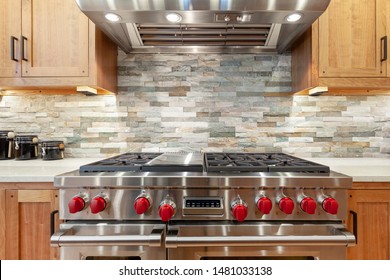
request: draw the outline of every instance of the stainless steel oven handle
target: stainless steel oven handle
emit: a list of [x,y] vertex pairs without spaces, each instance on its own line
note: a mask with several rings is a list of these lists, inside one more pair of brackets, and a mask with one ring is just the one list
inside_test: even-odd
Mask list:
[[147,235],[95,235],[97,236],[89,235],[67,235],[72,229],[65,231],[59,231],[52,235],[51,240],[51,245],[60,247],[65,246],[141,246],[160,247],[162,244],[163,233],[163,229],[154,229],[151,234]]
[[166,239],[166,248],[190,247],[221,246],[299,246],[344,246],[346,247],[355,245],[355,238],[352,233],[345,231],[339,231],[340,235],[318,236],[299,236],[295,235],[287,236],[276,235],[272,236],[267,235],[265,236],[179,236],[173,232],[168,232]]

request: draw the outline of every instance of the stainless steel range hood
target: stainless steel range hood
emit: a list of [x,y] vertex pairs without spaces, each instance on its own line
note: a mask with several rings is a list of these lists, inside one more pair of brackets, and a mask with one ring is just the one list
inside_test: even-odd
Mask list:
[[[293,43],[325,10],[329,4],[330,0],[76,0],[81,10],[126,53],[250,53],[273,52],[281,53],[289,49]],[[289,19],[290,14],[301,19],[295,22]],[[169,16],[173,18],[174,22],[168,21]],[[110,21],[106,18],[114,19]]]

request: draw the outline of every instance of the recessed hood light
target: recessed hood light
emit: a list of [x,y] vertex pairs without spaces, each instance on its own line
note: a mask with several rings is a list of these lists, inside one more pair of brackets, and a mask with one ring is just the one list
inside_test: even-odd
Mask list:
[[121,17],[119,15],[112,13],[106,13],[105,16],[105,18],[111,22],[117,22],[121,20]]
[[296,22],[298,21],[302,18],[302,14],[298,13],[293,13],[289,15],[286,18],[287,21],[290,22]]
[[171,22],[173,23],[177,23],[181,21],[182,20],[182,16],[176,13],[169,13],[166,15],[166,19]]

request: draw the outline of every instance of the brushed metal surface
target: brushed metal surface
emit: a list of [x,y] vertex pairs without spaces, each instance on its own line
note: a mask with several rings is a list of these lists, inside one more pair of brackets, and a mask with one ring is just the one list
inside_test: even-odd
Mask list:
[[165,241],[166,248],[190,247],[233,246],[257,246],[257,247],[270,245],[277,246],[339,246],[346,247],[355,245],[355,237],[345,229],[343,225],[331,224],[270,224],[262,224],[228,225],[202,224],[204,225],[182,224],[169,227]]
[[86,260],[90,259],[105,260],[163,260],[167,259],[166,249],[164,244],[165,230],[165,225],[156,223],[144,223],[140,224],[128,223],[93,223],[85,221],[81,223],[64,223],[60,225],[60,229],[51,238],[51,246],[60,246],[60,259],[65,260]]
[[[59,198],[59,215],[61,219],[70,220],[103,220],[160,221],[158,210],[160,203],[167,197],[175,203],[176,207],[176,212],[172,219],[174,221],[179,220],[208,221],[206,220],[225,221],[234,220],[230,205],[238,196],[248,204],[248,215],[245,221],[269,221],[273,220],[296,221],[339,221],[347,218],[347,190],[343,189],[321,188],[276,188],[254,188],[250,189],[237,187],[224,189],[202,187],[204,188],[171,189],[169,188],[160,189],[150,188],[128,189],[102,188],[72,188],[60,189]],[[81,194],[86,195],[90,198],[103,193],[108,199],[109,203],[104,211],[97,214],[93,214],[88,205],[83,211],[73,214],[69,212],[67,203],[76,195]],[[339,203],[339,207],[337,215],[333,215],[326,213],[323,209],[320,201],[317,201],[317,205],[315,214],[309,215],[302,210],[299,205],[298,200],[302,193],[316,200],[324,195],[334,197]],[[210,198],[214,199],[218,198],[222,200],[221,208],[217,212],[213,211],[206,213],[200,209],[190,212],[186,211],[184,206],[185,198],[192,198],[205,199]],[[135,199],[141,194],[149,196],[153,202],[150,208],[145,214],[137,215],[133,207]],[[289,196],[295,204],[294,210],[291,215],[287,215],[280,210],[276,202],[277,198],[282,195]],[[256,198],[263,194],[271,199],[273,206],[271,212],[265,215],[258,210],[256,204]]]
[[326,173],[268,172],[242,173],[238,174],[189,172],[98,172],[91,174],[80,174],[78,170],[54,176],[54,186],[59,188],[90,187],[138,188],[142,187],[155,188],[157,189],[162,187],[179,188],[189,187],[194,188],[214,187],[218,188],[237,187],[243,188],[266,187],[284,187],[288,188],[305,187],[318,187],[347,189],[352,187],[352,178],[348,176],[334,172]]
[[[98,27],[127,53],[132,53],[134,48],[139,53],[143,52],[150,53],[169,53],[190,52],[195,53],[199,52],[240,53],[248,52],[253,53],[268,52],[271,47],[272,52],[285,52],[291,45],[326,9],[329,4],[330,0],[252,0],[233,1],[213,0],[204,1],[194,0],[176,0],[170,1],[152,0],[148,1],[128,0],[76,0],[79,7]],[[211,25],[217,23],[216,15],[221,13],[232,14],[231,23],[245,27],[246,24],[269,24],[276,25],[281,24],[282,28],[276,28],[270,33],[274,32],[276,38],[270,41],[278,44],[266,44],[260,47],[256,46],[249,48],[236,48],[240,43],[234,46],[209,46],[203,49],[191,48],[184,46],[175,46],[174,49],[165,46],[153,47],[144,47],[140,35],[131,23],[146,24],[170,24],[165,17],[168,11],[180,13],[182,20],[180,24],[207,24]],[[298,12],[303,15],[300,23],[290,23],[286,21],[286,17],[293,12]],[[108,23],[104,16],[107,12],[113,12],[120,16],[121,20],[115,23]],[[246,18],[250,13],[250,22],[241,23],[237,20],[237,14],[242,18]],[[202,46],[200,39],[199,42],[193,42],[192,47]]]
[[102,223],[98,224],[86,224],[88,223],[79,224],[65,223],[60,225],[60,230],[51,236],[51,245],[60,247],[65,246],[142,246],[161,247],[164,230],[164,225],[132,224],[106,224]]

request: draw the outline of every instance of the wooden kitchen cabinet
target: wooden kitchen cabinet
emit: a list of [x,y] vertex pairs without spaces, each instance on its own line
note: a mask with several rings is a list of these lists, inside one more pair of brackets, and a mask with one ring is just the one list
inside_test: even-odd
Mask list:
[[348,248],[347,253],[348,259],[373,260],[390,260],[390,183],[353,183],[358,189],[349,190],[349,210],[355,213],[355,221],[352,213],[348,220],[348,227],[353,232],[353,224],[357,225],[357,245],[353,247]]
[[80,11],[74,0],[0,0],[1,17],[0,22],[0,45],[2,49],[0,67],[0,89],[19,89],[74,88],[78,86],[87,86],[104,91],[116,92],[117,85],[116,74],[117,47]]
[[[0,243],[0,258],[5,259],[46,260],[59,258],[58,248],[50,247],[50,213],[55,210],[58,210],[58,191],[50,189],[12,189],[12,185],[10,189],[4,189],[0,190]],[[60,224],[57,218],[56,225]]]
[[[19,55],[17,52],[19,45],[18,41],[21,33],[20,14],[13,11],[17,10],[21,10],[21,1],[4,0],[0,0],[0,77],[13,77],[17,75],[20,71],[20,64],[11,59],[18,59]],[[12,45],[14,45],[14,53],[12,53]]]
[[382,0],[332,0],[327,10],[298,41],[292,50],[292,78],[294,92],[320,86],[332,88],[347,88],[382,89],[390,88],[390,64],[389,59],[385,60],[385,41],[389,40],[390,20],[388,16],[390,9],[390,1]]

